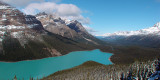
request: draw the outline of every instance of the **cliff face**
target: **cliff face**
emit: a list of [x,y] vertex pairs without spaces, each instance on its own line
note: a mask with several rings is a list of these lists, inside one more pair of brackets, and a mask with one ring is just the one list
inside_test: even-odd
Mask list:
[[65,23],[65,21],[58,17],[58,18],[55,17],[51,15],[45,14],[46,15],[42,14],[44,15],[40,14],[38,16],[37,14],[37,19],[41,21],[44,28],[50,32],[60,35],[64,37],[70,38],[74,38],[78,37],[78,34],[73,30],[68,27]]
[[40,21],[35,18],[37,17],[30,15],[25,15],[25,21],[26,19],[25,23],[28,27],[38,31],[44,30],[44,29]]

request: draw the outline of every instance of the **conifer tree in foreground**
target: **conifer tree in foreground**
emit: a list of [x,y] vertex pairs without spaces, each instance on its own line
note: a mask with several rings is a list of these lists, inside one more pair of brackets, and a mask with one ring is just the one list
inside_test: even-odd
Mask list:
[[16,74],[13,80],[17,80]]
[[159,61],[155,61],[155,72],[152,74],[151,75],[149,78],[149,80],[160,80],[160,59],[157,60]]

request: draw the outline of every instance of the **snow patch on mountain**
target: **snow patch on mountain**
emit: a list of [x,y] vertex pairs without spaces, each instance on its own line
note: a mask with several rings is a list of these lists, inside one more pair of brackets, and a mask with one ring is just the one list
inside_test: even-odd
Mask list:
[[48,16],[46,15],[41,15],[36,17],[37,19],[46,18]]
[[71,23],[71,20],[67,19],[64,19],[64,20],[67,26],[68,25]]
[[28,24],[27,26],[30,28],[35,28],[33,27],[40,25],[38,24]]
[[1,4],[0,9],[10,9],[15,10],[16,8],[11,7],[7,5],[2,5]]
[[95,45],[99,45],[99,44],[92,40],[87,38],[83,37],[84,39],[95,44]]
[[19,26],[11,25],[3,26],[5,25],[0,25],[0,29],[3,30],[9,29],[7,30],[16,29],[25,29],[25,26]]

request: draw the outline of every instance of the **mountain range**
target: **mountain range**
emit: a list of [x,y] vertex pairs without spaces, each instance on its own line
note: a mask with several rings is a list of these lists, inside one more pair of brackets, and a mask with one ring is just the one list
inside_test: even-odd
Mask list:
[[1,2],[0,3],[0,60],[3,61],[17,61],[26,60],[39,59],[48,57],[61,56],[73,51],[84,50],[89,50],[99,48],[99,46],[103,46],[108,44],[96,38],[87,32],[81,23],[76,20],[65,20],[55,16],[43,12],[36,15],[27,15],[15,8],[5,3]]
[[150,47],[154,48],[153,47],[155,48],[160,47],[160,40],[159,42],[160,36],[160,22],[157,23],[153,26],[148,28],[135,31],[124,31],[112,33],[108,33],[98,37],[101,38],[99,39],[112,43],[112,44],[125,45],[133,45],[146,47]]

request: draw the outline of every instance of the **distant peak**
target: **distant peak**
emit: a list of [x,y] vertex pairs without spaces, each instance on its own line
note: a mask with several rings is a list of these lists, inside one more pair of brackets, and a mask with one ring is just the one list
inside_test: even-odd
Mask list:
[[160,22],[159,22],[155,24],[154,27],[156,27],[160,28]]
[[82,24],[77,20],[73,20],[70,22],[74,23],[78,24],[76,23]]
[[105,37],[110,36],[118,36],[116,35],[121,36],[126,36],[139,35],[145,35],[152,34],[156,34],[160,32],[160,22],[158,22],[152,27],[151,27],[139,30],[135,31],[125,31],[123,32],[121,31],[113,33],[107,33],[101,36],[107,36]]

